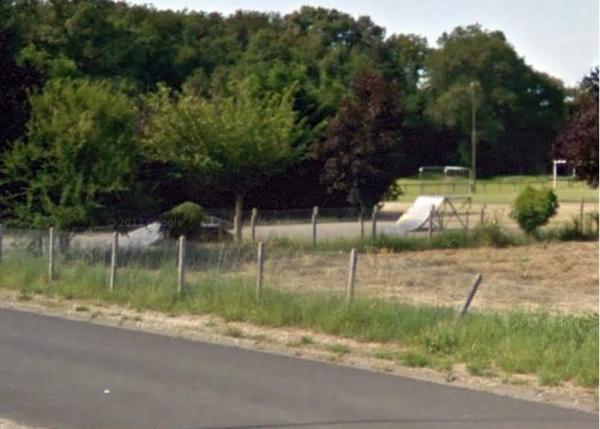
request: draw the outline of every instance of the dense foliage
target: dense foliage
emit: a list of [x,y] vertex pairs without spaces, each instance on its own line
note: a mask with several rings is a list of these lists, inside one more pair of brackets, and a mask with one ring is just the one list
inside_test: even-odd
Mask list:
[[599,72],[597,66],[589,75],[584,78],[578,90],[574,105],[574,111],[557,138],[553,149],[555,157],[566,159],[573,168],[580,179],[585,180],[594,187],[598,187],[599,179],[599,153],[598,149],[599,135]]
[[[253,206],[275,208],[368,204],[379,199],[396,173],[415,174],[421,165],[468,164],[471,102],[476,102],[479,137],[479,172],[483,175],[503,173],[540,173],[547,169],[551,145],[565,116],[564,89],[559,81],[530,69],[500,31],[487,31],[477,26],[461,27],[441,37],[436,48],[430,48],[424,38],[410,34],[385,35],[385,30],[366,17],[355,18],[338,10],[306,7],[286,15],[241,11],[226,17],[216,13],[163,11],[109,0],[14,0],[0,3],[0,45],[3,75],[0,81],[0,121],[11,119],[0,139],[0,150],[4,152],[0,191],[5,216],[23,223],[65,220],[65,226],[104,223],[127,215],[153,217],[185,201],[194,201],[206,207]],[[71,147],[99,157],[98,166],[66,164],[78,161],[78,156],[60,158],[64,164],[54,164],[52,150]],[[29,118],[28,90],[40,113]],[[53,105],[40,106],[43,93],[53,96]],[[365,110],[356,100],[363,100],[380,111]],[[468,91],[472,82],[478,83],[475,97]],[[22,156],[24,172],[15,163]],[[42,164],[40,178],[32,173]],[[116,174],[111,182],[105,174]],[[348,177],[345,168],[355,170]]]
[[252,189],[264,182],[265,178],[284,170],[296,157],[296,152],[291,146],[295,129],[295,120],[289,94],[264,96],[260,99],[252,95],[246,83],[234,84],[230,95],[219,96],[209,100],[191,94],[187,88],[175,97],[171,97],[164,87],[147,102],[151,114],[144,133],[144,148],[149,157],[159,160],[172,162],[188,169],[196,170],[196,176],[209,187],[214,187],[233,194],[236,200],[236,237],[241,238],[241,211],[243,207],[243,197]]
[[379,197],[386,191],[401,172],[398,167],[402,158],[407,155],[403,152],[402,137],[400,132],[403,122],[403,114],[398,102],[399,97],[397,91],[380,76],[375,74],[362,74],[352,84],[353,96],[342,101],[337,115],[330,123],[326,133],[326,140],[319,148],[319,156],[325,160],[323,172],[324,181],[331,184],[331,188],[343,191],[348,194],[349,203],[363,207],[379,203]]
[[136,166],[136,153],[138,149],[134,135],[133,126],[136,110],[129,97],[109,83],[75,79],[54,79],[46,83],[43,91],[31,97],[31,119],[27,126],[27,139],[15,142],[4,158],[4,174],[12,179],[18,190],[13,201],[14,216],[30,224],[39,225],[53,224],[61,228],[82,228],[115,216],[119,195],[125,195]]
[[528,234],[535,234],[539,227],[547,224],[550,218],[556,214],[558,207],[558,202],[556,194],[550,189],[538,188],[532,186],[528,186],[519,194],[515,202],[511,215],[517,222],[522,230]]
[[192,202],[185,202],[164,213],[161,217],[161,221],[162,229],[168,237],[176,239],[183,235],[190,239],[198,238],[202,230],[201,225],[206,216],[206,214],[201,206]]

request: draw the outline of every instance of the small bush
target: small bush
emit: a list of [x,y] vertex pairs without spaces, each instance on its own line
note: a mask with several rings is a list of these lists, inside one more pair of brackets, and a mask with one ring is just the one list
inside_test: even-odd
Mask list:
[[476,241],[480,245],[495,247],[506,247],[512,245],[518,244],[517,238],[507,232],[501,225],[499,218],[495,218],[490,220],[486,220],[482,223],[476,226],[473,233]]
[[552,190],[543,188],[536,188],[532,186],[527,186],[519,195],[515,201],[511,215],[517,222],[522,230],[529,235],[536,235],[538,228],[548,223],[549,219],[557,213],[558,203],[557,196]]
[[458,339],[456,335],[448,329],[435,328],[424,335],[424,346],[429,353],[436,354],[450,354],[457,350],[458,346]]
[[201,206],[192,202],[184,202],[163,214],[161,219],[162,221],[163,229],[168,237],[175,238],[184,235],[189,238],[193,238],[200,235],[201,229],[201,223],[205,217],[205,212]]
[[406,352],[401,355],[401,362],[405,365],[412,367],[424,367],[429,365],[430,363],[429,359],[424,355],[420,353],[416,352]]

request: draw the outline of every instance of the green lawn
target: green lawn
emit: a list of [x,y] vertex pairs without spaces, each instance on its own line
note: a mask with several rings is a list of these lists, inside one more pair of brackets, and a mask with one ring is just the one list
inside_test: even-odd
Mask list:
[[[523,188],[529,184],[540,186],[544,185],[550,187],[552,186],[551,176],[504,176],[488,179],[477,180],[477,193],[472,195],[473,203],[502,204],[511,204]],[[416,196],[437,194],[450,195],[469,195],[468,181],[459,179],[444,183],[440,180],[425,180],[420,183],[418,178],[402,178],[398,180],[403,193],[397,200],[401,202],[412,202]],[[582,198],[587,202],[598,203],[598,189],[593,189],[583,182],[575,181],[563,177],[559,180],[556,192],[560,202],[580,202]]]

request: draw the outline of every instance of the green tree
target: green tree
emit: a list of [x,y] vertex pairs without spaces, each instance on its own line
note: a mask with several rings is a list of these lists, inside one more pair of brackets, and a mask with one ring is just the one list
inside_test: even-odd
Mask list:
[[434,122],[454,128],[460,133],[459,154],[463,164],[468,165],[470,158],[469,138],[471,130],[472,83],[476,83],[475,102],[479,142],[478,151],[478,163],[484,175],[546,171],[550,145],[560,126],[564,113],[564,91],[560,82],[533,70],[520,58],[501,32],[484,30],[479,26],[457,27],[451,34],[444,33],[438,41],[438,49],[433,50],[428,57],[425,87],[428,100],[427,113]]
[[13,215],[22,223],[38,225],[54,225],[60,228],[81,228],[107,220],[116,209],[105,201],[114,199],[115,194],[127,191],[130,179],[135,169],[138,148],[134,135],[135,106],[127,96],[110,84],[85,80],[52,80],[47,83],[43,91],[31,96],[31,118],[27,125],[26,138],[16,142],[4,159],[2,167],[5,174],[20,191],[16,196],[18,200],[13,209]]
[[229,192],[235,196],[235,237],[241,239],[241,225],[244,196],[271,176],[282,171],[298,157],[298,151],[292,148],[295,130],[295,117],[292,107],[291,92],[287,91],[284,95],[271,95],[258,98],[253,96],[246,83],[233,85],[228,95],[209,100],[185,91],[172,97],[164,86],[156,95],[150,97],[148,104],[153,113],[145,131],[145,145],[149,156],[162,160],[170,160],[191,169],[195,169],[201,180],[211,186]]

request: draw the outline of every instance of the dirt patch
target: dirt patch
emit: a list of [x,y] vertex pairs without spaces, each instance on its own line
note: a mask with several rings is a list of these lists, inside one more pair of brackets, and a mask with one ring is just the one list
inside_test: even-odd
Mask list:
[[[567,312],[596,312],[598,308],[598,243],[566,242],[564,243],[540,244],[500,249],[490,248],[448,250],[434,250],[418,252],[363,254],[359,256],[357,272],[356,294],[360,296],[375,297],[409,303],[458,307],[462,304],[477,273],[483,273],[483,283],[473,303],[473,310],[500,310],[513,309]],[[272,287],[298,292],[318,291],[344,294],[348,269],[348,257],[345,252],[280,258],[274,257],[267,260],[265,267],[265,282]],[[248,267],[249,274],[255,268]]]
[[[483,391],[597,413],[598,396],[597,389],[586,388],[569,383],[562,383],[557,386],[540,386],[535,376],[505,374],[497,372],[481,376],[471,375],[462,364],[441,370],[422,368],[410,368],[386,357],[404,351],[396,344],[363,343],[348,339],[316,333],[308,330],[295,328],[268,328],[245,323],[226,322],[221,318],[210,315],[194,316],[190,315],[174,317],[161,313],[148,311],[141,312],[126,308],[94,302],[72,301],[36,295],[25,301],[19,301],[19,292],[0,289],[0,306],[70,318],[95,323],[175,336],[184,338],[211,342],[341,364],[434,382]],[[6,429],[28,429],[20,426],[7,426]]]
[[0,429],[43,429],[39,427],[37,427],[27,426],[13,421],[1,418],[0,419]]

